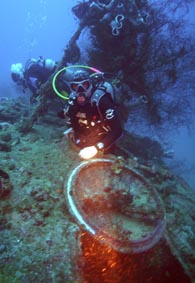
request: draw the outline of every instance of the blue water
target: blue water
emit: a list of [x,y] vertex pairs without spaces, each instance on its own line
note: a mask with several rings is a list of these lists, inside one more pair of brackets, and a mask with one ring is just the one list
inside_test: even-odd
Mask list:
[[[0,4],[0,47],[1,53],[0,76],[0,89],[6,90],[6,95],[10,96],[14,94],[14,84],[11,80],[10,73],[10,67],[12,63],[20,62],[25,63],[29,57],[34,57],[36,58],[41,55],[45,57],[57,60],[61,59],[63,53],[63,49],[70,38],[76,27],[76,20],[71,11],[71,7],[78,1],[74,0],[61,0],[55,1],[37,0],[33,1],[19,0],[20,1],[13,0],[9,1],[1,1]],[[2,95],[2,91],[0,91],[0,95]]]

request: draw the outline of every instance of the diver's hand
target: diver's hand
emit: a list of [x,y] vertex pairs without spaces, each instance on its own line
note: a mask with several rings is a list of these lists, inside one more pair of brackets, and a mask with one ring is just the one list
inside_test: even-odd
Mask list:
[[98,152],[97,148],[94,146],[88,146],[90,147],[86,147],[80,150],[79,155],[82,159],[89,159],[95,156]]

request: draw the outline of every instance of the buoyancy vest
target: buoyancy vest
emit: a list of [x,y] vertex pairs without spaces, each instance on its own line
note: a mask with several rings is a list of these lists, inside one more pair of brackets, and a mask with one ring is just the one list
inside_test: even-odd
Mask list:
[[99,107],[99,103],[101,99],[104,95],[109,95],[112,101],[115,102],[115,91],[113,86],[108,82],[104,81],[99,85],[98,86],[92,95],[90,99],[91,104],[93,105],[95,104],[98,110],[100,116],[102,119],[102,115]]

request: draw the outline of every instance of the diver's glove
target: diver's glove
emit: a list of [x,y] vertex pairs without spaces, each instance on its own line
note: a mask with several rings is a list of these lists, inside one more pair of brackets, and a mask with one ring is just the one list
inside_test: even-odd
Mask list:
[[95,156],[98,152],[97,148],[94,146],[88,146],[90,147],[86,147],[80,150],[79,155],[82,159],[86,159],[86,160],[91,158]]
[[65,131],[64,132],[65,137],[69,140],[75,143],[74,132],[73,128],[71,127],[69,128]]

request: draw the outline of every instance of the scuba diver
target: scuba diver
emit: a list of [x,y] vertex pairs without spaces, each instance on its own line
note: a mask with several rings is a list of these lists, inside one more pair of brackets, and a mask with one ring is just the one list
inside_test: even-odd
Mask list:
[[99,152],[104,153],[111,149],[115,143],[122,134],[122,126],[117,112],[117,108],[113,98],[114,94],[114,89],[112,85],[104,80],[103,74],[97,74],[94,76],[89,76],[89,72],[82,70],[76,70],[73,75],[73,79],[69,84],[71,91],[64,110],[58,113],[59,118],[63,118],[67,117],[70,125],[69,129],[64,132],[66,136],[76,147],[79,151],[79,156],[84,159],[88,159],[94,157]]
[[48,110],[48,101],[52,98],[52,106],[54,101],[55,97],[53,99],[52,93],[49,88],[46,90],[44,89],[45,85],[50,79],[55,72],[58,66],[54,60],[50,59],[44,59],[40,56],[37,60],[32,58],[27,61],[24,67],[23,67],[22,63],[11,64],[11,76],[13,81],[19,86],[23,88],[23,92],[25,92],[25,89],[29,89],[31,93],[30,103],[36,103],[31,113],[31,117],[26,117],[28,118],[22,120],[20,127],[20,132],[27,132],[31,130],[34,124],[40,116],[43,116]]
[[32,92],[32,96],[33,98],[37,97],[38,93],[37,92],[42,84],[46,82],[48,80],[49,76],[53,74],[56,69],[57,65],[55,61],[51,59],[43,59],[41,56],[37,59],[31,59],[27,60],[24,69],[22,63],[18,63],[14,64],[11,65],[11,76],[13,81],[19,85],[23,87],[23,92],[27,87]]

